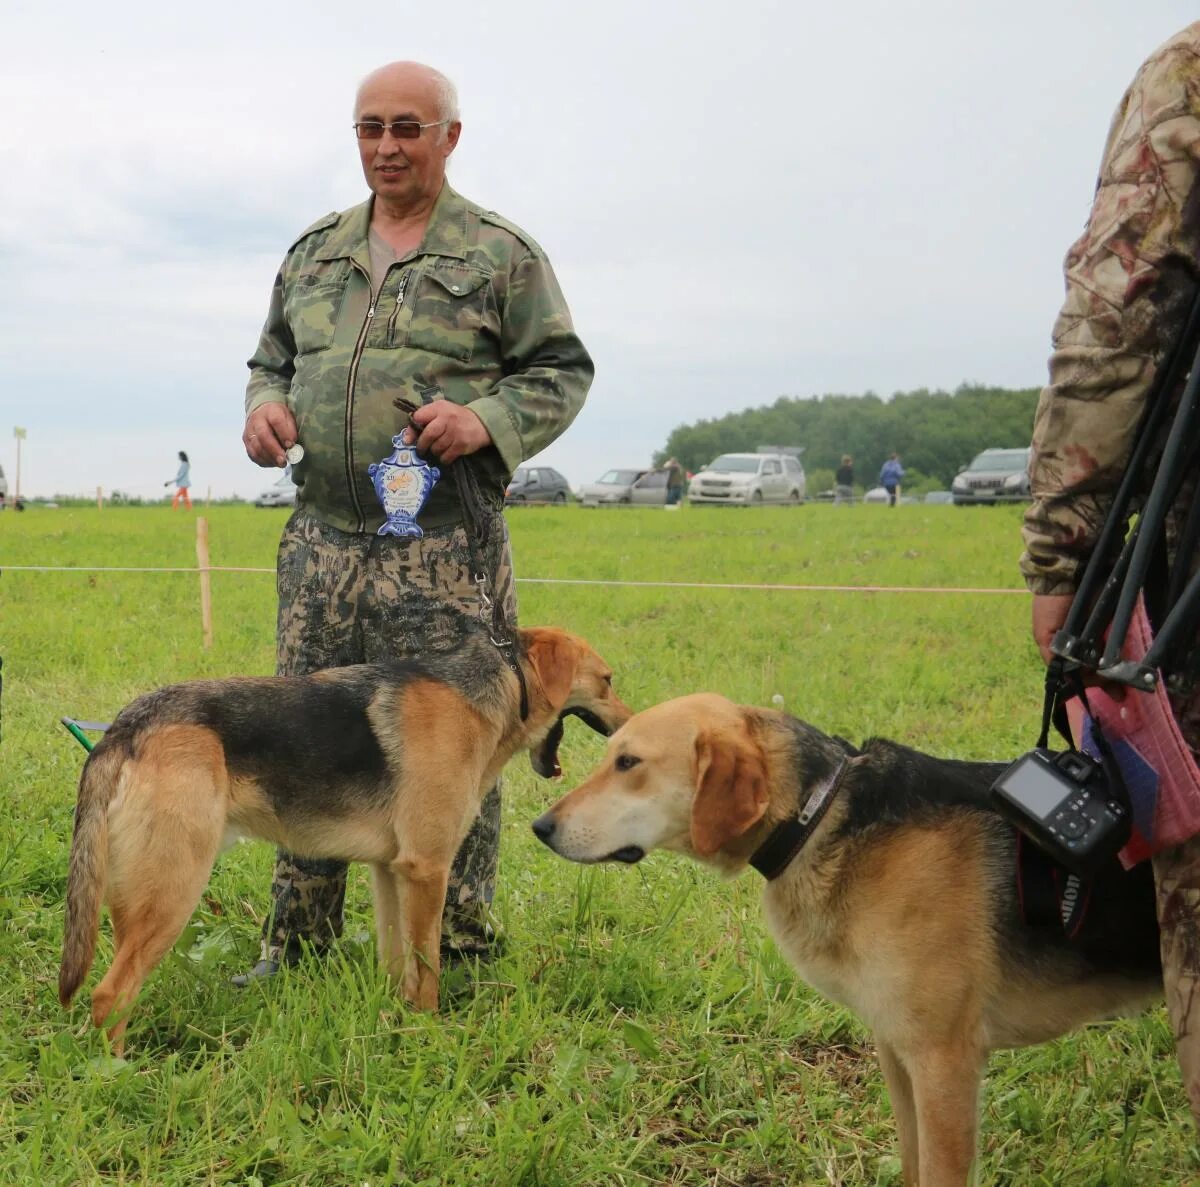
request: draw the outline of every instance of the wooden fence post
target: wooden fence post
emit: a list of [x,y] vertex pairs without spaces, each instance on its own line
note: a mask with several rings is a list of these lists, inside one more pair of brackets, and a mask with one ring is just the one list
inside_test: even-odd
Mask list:
[[196,521],[196,546],[197,560],[200,572],[200,592],[203,645],[206,649],[211,648],[213,639],[210,568],[207,521],[205,517],[198,517]]

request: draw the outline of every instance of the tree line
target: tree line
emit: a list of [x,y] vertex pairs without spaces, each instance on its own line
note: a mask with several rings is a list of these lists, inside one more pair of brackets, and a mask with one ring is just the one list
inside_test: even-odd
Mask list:
[[770,404],[675,428],[655,458],[656,465],[672,456],[693,473],[722,453],[753,451],[760,445],[803,446],[803,462],[810,476],[810,494],[815,491],[814,477],[837,468],[844,453],[852,456],[859,484],[872,486],[883,462],[893,451],[898,453],[911,481],[921,475],[929,484],[948,487],[955,474],[985,447],[1026,447],[1030,442],[1039,389],[1007,389],[964,383],[953,392],[921,390],[897,393],[888,401],[872,393],[856,396],[829,394],[810,398],[782,397]]

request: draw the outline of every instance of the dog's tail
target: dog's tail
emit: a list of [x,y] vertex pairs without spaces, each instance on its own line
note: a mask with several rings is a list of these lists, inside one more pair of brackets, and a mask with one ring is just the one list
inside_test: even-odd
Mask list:
[[99,928],[100,907],[107,880],[108,860],[108,809],[116,794],[121,770],[128,756],[127,746],[115,738],[104,738],[89,755],[82,774],[76,805],[66,893],[66,914],[63,950],[59,976],[59,1000],[64,1006],[68,1004],[86,976],[93,962]]

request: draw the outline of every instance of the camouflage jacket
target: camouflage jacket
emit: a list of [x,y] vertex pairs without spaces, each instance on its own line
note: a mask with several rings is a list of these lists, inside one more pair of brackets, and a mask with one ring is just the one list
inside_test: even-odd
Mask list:
[[[573,329],[569,312],[545,253],[516,226],[464,199],[446,184],[438,198],[420,248],[391,266],[376,299],[372,302],[368,237],[372,201],[326,217],[309,227],[288,252],[275,282],[268,317],[250,367],[245,413],[267,402],[285,402],[294,414],[305,457],[293,470],[300,505],[334,527],[353,532],[375,531],[384,519],[366,468],[391,453],[391,440],[409,421],[393,402],[400,397],[417,404],[438,396],[473,407],[494,442],[470,458],[487,501],[499,507],[512,469],[562,434],[582,407],[593,373],[592,361]],[[447,476],[436,485],[418,521],[429,528],[459,522],[460,512],[453,482]]]
[[[1160,47],[1142,66],[1118,107],[1109,131],[1088,224],[1065,258],[1066,298],[1054,328],[1049,385],[1042,391],[1035,419],[1031,471],[1033,502],[1025,515],[1022,572],[1031,591],[1041,594],[1073,594],[1127,463],[1157,367],[1181,331],[1200,270],[1200,25],[1197,21]],[[1175,536],[1191,492],[1185,490],[1168,523],[1168,540]]]

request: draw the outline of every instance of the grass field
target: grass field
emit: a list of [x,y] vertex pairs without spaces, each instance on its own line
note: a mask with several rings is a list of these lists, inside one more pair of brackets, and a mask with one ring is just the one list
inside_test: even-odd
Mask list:
[[[418,1016],[395,1003],[375,968],[366,872],[352,871],[346,939],[334,955],[242,992],[228,978],[255,959],[273,855],[266,845],[241,845],[221,858],[192,927],[147,983],[131,1028],[127,1060],[113,1061],[87,1020],[87,993],[65,1014],[55,996],[72,804],[84,752],[57,723],[61,714],[107,719],[138,692],[178,679],[273,670],[273,578],[252,572],[213,575],[215,646],[202,649],[195,574],[18,572],[6,565],[194,566],[194,518],[150,507],[0,514],[0,644],[4,682],[0,791],[0,1182],[18,1184],[739,1184],[898,1184],[892,1120],[867,1036],[851,1016],[821,999],[792,975],[763,931],[754,873],[730,883],[664,853],[631,868],[576,868],[538,846],[527,824],[590,768],[603,744],[578,723],[567,726],[563,786],[539,782],[522,760],[507,773],[497,919],[508,945],[495,962],[446,976],[440,1016]],[[758,705],[782,695],[788,710],[851,740],[881,733],[946,756],[1008,759],[1037,737],[1040,685],[1025,596],[674,589],[524,583],[519,590],[524,624],[559,623],[588,637],[615,668],[618,691],[634,708],[706,688]],[[1019,508],[808,506],[797,509],[517,509],[509,515],[518,570],[524,578],[1018,588]],[[1196,1150],[1163,1011],[992,1060],[985,1096],[980,1182],[1015,1185],[1166,1185],[1200,1181]],[[285,512],[219,506],[208,513],[213,564],[270,567]],[[98,964],[110,957],[106,922]]]

